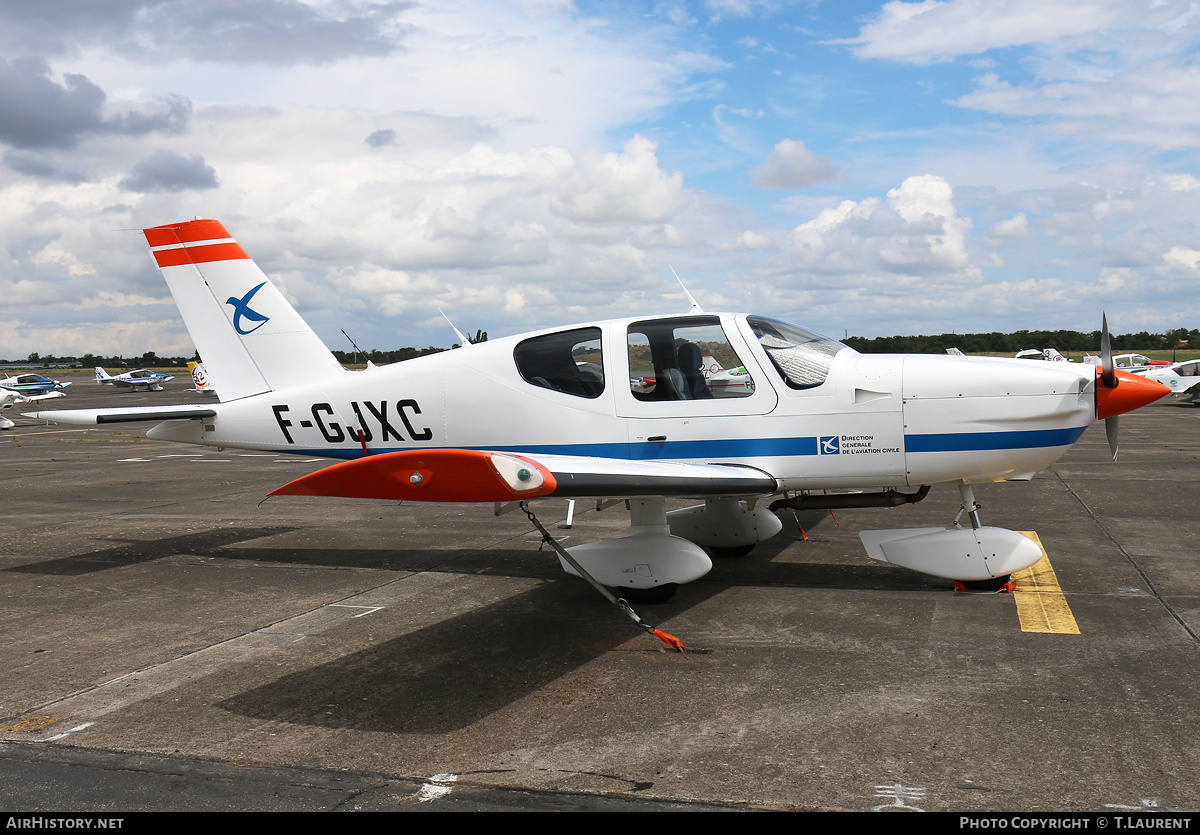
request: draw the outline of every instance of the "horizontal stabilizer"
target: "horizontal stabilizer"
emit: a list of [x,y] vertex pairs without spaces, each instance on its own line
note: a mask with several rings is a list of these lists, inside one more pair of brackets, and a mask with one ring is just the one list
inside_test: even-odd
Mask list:
[[171,406],[46,411],[23,414],[23,416],[66,424],[88,426],[112,423],[190,419],[199,419],[216,416],[216,412],[212,408],[199,405],[177,405]]

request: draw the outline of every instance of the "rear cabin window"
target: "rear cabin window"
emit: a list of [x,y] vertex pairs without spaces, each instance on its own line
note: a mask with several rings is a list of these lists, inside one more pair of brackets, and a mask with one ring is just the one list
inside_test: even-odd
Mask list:
[[517,368],[523,379],[532,385],[585,398],[596,398],[605,390],[600,328],[582,328],[528,339],[519,343],[514,351],[514,358]]
[[628,329],[628,352],[631,393],[640,401],[693,400],[750,396],[754,391],[754,381],[733,349],[717,317],[703,316],[634,322]]

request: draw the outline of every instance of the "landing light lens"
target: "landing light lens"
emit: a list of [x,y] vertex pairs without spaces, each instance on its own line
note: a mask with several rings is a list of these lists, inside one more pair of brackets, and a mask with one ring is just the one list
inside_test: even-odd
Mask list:
[[544,483],[541,473],[527,461],[501,454],[491,454],[490,459],[493,467],[496,472],[512,490],[522,493],[527,493],[541,488]]

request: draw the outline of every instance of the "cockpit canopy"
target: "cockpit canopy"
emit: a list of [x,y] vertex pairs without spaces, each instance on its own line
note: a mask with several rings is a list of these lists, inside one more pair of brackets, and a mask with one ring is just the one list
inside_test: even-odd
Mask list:
[[[742,355],[744,339],[755,338],[785,385],[795,390],[811,389],[825,383],[834,357],[848,346],[793,325],[757,315],[745,318],[749,333],[740,325],[741,339],[731,341],[725,329],[737,321],[714,315],[699,314],[638,320],[624,326],[630,391],[635,400],[643,402],[722,399],[752,397],[756,383]],[[588,399],[600,397],[613,373],[606,373],[601,327],[588,326],[522,339],[514,349],[514,361],[522,378],[533,385]],[[750,366],[766,367],[761,357]]]

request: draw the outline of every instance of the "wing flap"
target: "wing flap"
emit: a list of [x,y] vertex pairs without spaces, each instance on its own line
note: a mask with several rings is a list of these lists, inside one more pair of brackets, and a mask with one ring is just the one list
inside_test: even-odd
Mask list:
[[598,498],[652,496],[671,496],[690,497],[744,495],[769,495],[778,491],[778,483],[775,478],[764,471],[751,466],[661,461],[609,459],[579,456],[538,455],[530,456],[554,475],[558,486],[553,496],[569,498]]

